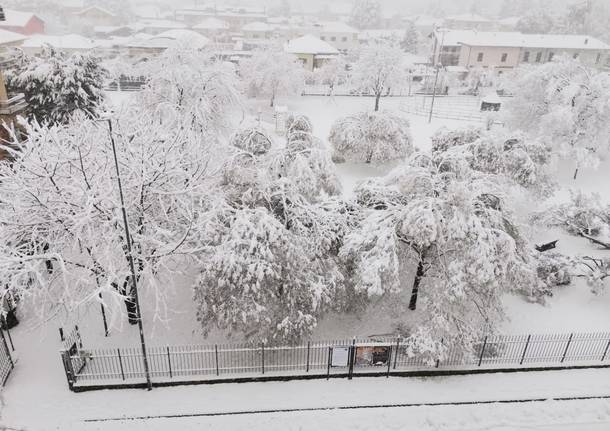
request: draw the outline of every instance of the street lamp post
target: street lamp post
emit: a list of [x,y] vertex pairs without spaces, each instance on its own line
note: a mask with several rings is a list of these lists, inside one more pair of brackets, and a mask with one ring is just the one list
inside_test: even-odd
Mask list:
[[113,135],[111,119],[107,119],[115,166],[120,197],[122,215],[126,239],[126,244],[131,275],[133,295],[133,299],[136,307],[137,319],[141,344],[146,379],[148,391],[152,389],[152,384],[150,374],[144,334],[142,322],[142,316],[139,302],[137,286],[137,280],[132,251],[132,246],[124,200],[120,173],[115,143]]

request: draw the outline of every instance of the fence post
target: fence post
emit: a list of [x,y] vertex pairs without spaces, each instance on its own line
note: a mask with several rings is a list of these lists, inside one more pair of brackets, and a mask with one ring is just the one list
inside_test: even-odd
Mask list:
[[171,358],[169,348],[169,346],[167,346],[166,349],[168,362],[169,374],[170,378],[174,378],[173,377],[171,362]]
[[608,352],[610,348],[610,337],[607,343],[603,354],[601,359],[602,363],[605,359]]
[[306,367],[306,372],[309,372],[310,360],[310,341],[308,341],[307,346],[307,350]]
[[561,362],[562,364],[564,361],[571,343],[573,337],[573,333],[571,333],[568,340],[562,357]]
[[352,342],[352,346],[349,348],[348,353],[348,379],[351,380],[353,375],[354,364],[355,360],[355,337]]
[[120,352],[120,348],[117,348],[117,352],[119,361],[120,368],[122,379],[123,380],[125,380],[124,370],[123,366],[122,359]]
[[[439,368],[440,362],[440,354],[436,361],[435,368]],[[441,345],[445,344],[444,343],[444,338],[441,338]]]
[[265,358],[264,354],[265,354],[264,346],[264,342],[262,343],[261,344],[261,361],[262,373],[264,376],[265,370],[265,363],[264,358]]
[[59,329],[60,339],[60,341],[64,342],[63,341],[65,340],[64,335],[63,329],[61,326]]
[[520,365],[522,365],[528,348],[531,337],[531,333],[530,335],[528,335],[527,339],[522,355],[520,362]]
[[389,378],[391,365],[392,351],[392,346],[388,346],[389,350],[388,354],[388,358],[387,363],[388,361],[386,377]]
[[393,369],[396,369],[397,363],[397,358],[399,349],[400,341],[400,337],[397,337],[396,344],[396,350],[395,354],[394,359]]
[[328,352],[327,369],[327,380],[329,379],[331,363],[332,348],[330,345],[328,348]]
[[70,390],[73,391],[75,381],[75,377],[70,356],[69,351],[65,350],[61,350],[60,352],[67,380],[68,385]]
[[482,348],[479,359],[478,364],[479,368],[481,366],[483,357],[487,342],[488,336],[485,336],[484,342]]
[[215,346],[215,359],[216,371],[216,375],[219,376],[219,367],[218,352],[218,348],[216,343]]

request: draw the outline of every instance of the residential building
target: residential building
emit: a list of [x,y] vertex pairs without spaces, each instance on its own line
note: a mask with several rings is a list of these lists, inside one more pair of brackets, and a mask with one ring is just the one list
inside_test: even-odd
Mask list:
[[294,39],[290,40],[285,47],[285,51],[295,55],[303,64],[306,70],[311,71],[322,66],[324,62],[328,61],[329,59],[336,58],[339,54],[339,50],[328,43],[310,34]]
[[4,51],[6,48],[17,47],[22,45],[27,38],[28,37],[24,35],[6,30],[0,29],[0,51]]
[[215,39],[220,38],[229,33],[229,25],[226,21],[213,17],[207,17],[197,24],[192,27],[193,30],[207,37]]
[[0,22],[0,29],[9,31],[25,35],[28,35],[40,33],[44,33],[44,21],[39,17],[33,13],[29,12],[25,12],[8,9],[4,9],[5,16],[5,20]]
[[98,6],[91,6],[73,13],[74,16],[84,23],[92,27],[99,26],[115,26],[121,24],[121,19],[114,13],[108,10]]
[[492,68],[501,73],[505,70],[509,70],[521,64],[532,64],[548,62],[558,55],[567,55],[574,58],[578,58],[588,66],[603,68],[609,60],[610,52],[610,46],[599,40],[590,36],[582,35],[565,35],[525,34],[517,32],[483,32],[468,30],[451,30],[441,29],[434,32],[434,40],[433,53],[434,63],[439,63],[445,66],[452,66]]
[[98,45],[95,40],[91,39],[75,34],[71,34],[59,36],[55,35],[33,35],[23,42],[21,48],[25,52],[31,55],[38,55],[46,46],[50,46],[56,50],[69,53],[89,51],[97,47]]
[[273,36],[275,27],[265,22],[257,21],[243,25],[242,30],[245,39],[271,39]]
[[163,19],[144,19],[146,20],[141,20],[129,26],[136,32],[142,32],[155,35],[169,30],[180,29],[186,29],[187,25],[181,22],[171,20]]
[[358,39],[359,31],[343,22],[339,21],[331,21],[329,22],[322,22],[314,27],[321,40],[327,42],[342,52],[346,52],[357,48],[359,44]]

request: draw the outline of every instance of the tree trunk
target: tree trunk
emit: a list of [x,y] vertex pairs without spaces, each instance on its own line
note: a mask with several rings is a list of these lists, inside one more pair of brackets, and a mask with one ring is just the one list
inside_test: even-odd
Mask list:
[[138,317],[136,304],[132,296],[128,296],[124,301],[126,306],[128,321],[130,324],[135,325],[138,323]]
[[416,306],[417,302],[419,287],[422,279],[424,275],[424,262],[423,257],[420,257],[420,260],[419,260],[416,274],[412,288],[412,291],[409,306],[409,310],[416,310]]
[[376,113],[379,109],[379,104],[381,95],[380,93],[375,96],[375,108],[374,110]]

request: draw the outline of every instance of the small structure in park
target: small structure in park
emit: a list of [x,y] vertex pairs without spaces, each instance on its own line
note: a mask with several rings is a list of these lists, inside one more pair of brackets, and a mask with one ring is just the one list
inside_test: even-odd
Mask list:
[[502,101],[495,90],[481,99],[481,103],[480,110],[483,111],[499,111],[501,107]]
[[323,63],[338,56],[340,51],[326,42],[312,35],[309,34],[289,41],[285,48],[286,52],[293,54],[301,61],[307,70],[312,71],[317,68],[321,67]]

